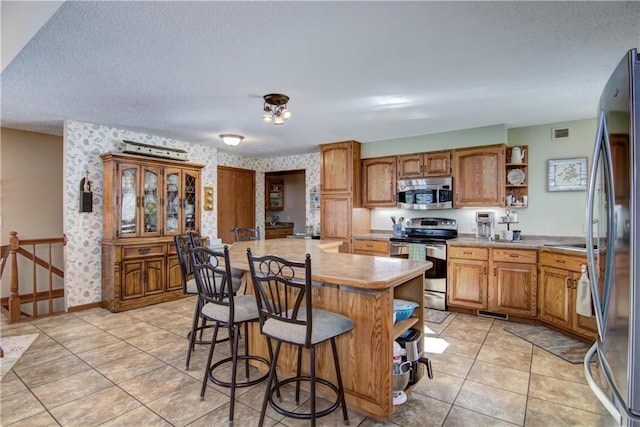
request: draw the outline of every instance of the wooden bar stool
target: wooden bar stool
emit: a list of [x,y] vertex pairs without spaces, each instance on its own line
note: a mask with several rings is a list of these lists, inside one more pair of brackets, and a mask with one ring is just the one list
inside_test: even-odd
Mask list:
[[[257,257],[252,256],[251,249],[246,249],[260,318],[261,331],[266,337],[269,344],[271,339],[276,340],[276,345],[262,407],[259,425],[263,425],[268,402],[276,412],[291,418],[311,420],[311,425],[315,426],[316,418],[324,416],[334,411],[341,405],[345,424],[349,423],[336,345],[335,338],[352,329],[354,325],[351,319],[336,313],[312,308],[311,256],[306,254],[304,262],[294,262],[272,255]],[[296,383],[296,392],[295,401],[299,404],[300,386],[301,381],[310,382],[311,396],[310,400],[311,408],[309,413],[299,413],[286,410],[273,401],[273,393],[279,394],[281,386],[291,383]],[[330,340],[337,380],[337,385],[316,376],[316,346]],[[276,369],[282,342],[297,346],[297,371],[294,377],[278,380]],[[331,406],[320,411],[316,411],[316,382],[325,385],[336,393],[336,399]],[[302,349],[309,349],[309,375],[301,375]]]

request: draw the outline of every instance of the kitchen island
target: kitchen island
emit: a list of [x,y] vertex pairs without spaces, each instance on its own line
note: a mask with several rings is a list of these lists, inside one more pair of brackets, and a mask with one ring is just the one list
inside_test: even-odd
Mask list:
[[[354,328],[336,340],[348,407],[378,419],[385,419],[393,414],[391,370],[393,341],[413,326],[422,331],[424,319],[424,272],[433,266],[431,262],[338,253],[332,252],[341,242],[293,239],[277,239],[235,243],[229,250],[233,267],[249,272],[246,250],[250,247],[254,255],[274,254],[290,260],[303,261],[306,253],[311,254],[313,287],[313,303],[314,307],[342,314],[353,320]],[[317,376],[336,382],[330,345],[323,345],[317,349]],[[413,301],[420,304],[411,318],[393,324],[393,298]],[[251,326],[249,339],[250,353],[268,357],[265,338],[259,332],[258,324]],[[279,360],[280,373],[294,374],[296,365],[296,352],[290,347],[283,346]],[[308,363],[303,362],[303,370],[307,369]],[[254,293],[249,285],[247,292]],[[320,386],[318,392],[323,393]]]

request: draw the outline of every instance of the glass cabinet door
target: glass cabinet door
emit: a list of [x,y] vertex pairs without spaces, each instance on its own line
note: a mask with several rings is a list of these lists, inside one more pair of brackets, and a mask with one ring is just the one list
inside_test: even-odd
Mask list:
[[120,237],[135,237],[137,234],[137,228],[138,212],[137,208],[138,202],[137,196],[138,192],[138,166],[121,165],[120,180],[121,185],[120,192]]
[[167,169],[165,176],[165,234],[176,234],[180,233],[181,193],[181,175],[179,170],[175,170]]
[[159,193],[159,184],[160,170],[152,168],[143,168],[143,183],[144,193],[142,202],[143,212],[143,223],[142,234],[147,235],[160,235],[160,230],[159,221],[160,217],[159,212],[160,212]]
[[197,174],[185,170],[184,175],[184,206],[185,210],[184,221],[184,232],[197,230],[196,216],[198,213],[196,207],[197,198],[198,178]]

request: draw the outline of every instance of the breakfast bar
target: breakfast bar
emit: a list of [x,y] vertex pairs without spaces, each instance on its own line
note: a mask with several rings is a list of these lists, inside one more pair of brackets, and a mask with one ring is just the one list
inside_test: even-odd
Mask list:
[[[424,273],[432,266],[431,262],[338,253],[337,248],[341,242],[294,239],[277,239],[235,243],[229,250],[233,267],[248,272],[247,247],[257,256],[272,254],[291,260],[303,261],[305,254],[310,253],[312,262],[313,298],[314,307],[342,314],[353,320],[355,328],[337,339],[338,352],[348,406],[377,419],[385,419],[393,414],[391,370],[393,341],[416,324],[421,331],[424,320]],[[335,372],[331,361],[329,345],[318,348],[317,375],[335,382]],[[419,304],[412,317],[393,324],[393,298],[413,301]],[[254,324],[250,330],[249,339],[250,353],[268,357],[266,341],[259,331],[258,324]],[[290,374],[295,373],[296,359],[293,348],[283,348],[279,361],[280,372]],[[249,285],[247,292],[252,293],[253,289]]]

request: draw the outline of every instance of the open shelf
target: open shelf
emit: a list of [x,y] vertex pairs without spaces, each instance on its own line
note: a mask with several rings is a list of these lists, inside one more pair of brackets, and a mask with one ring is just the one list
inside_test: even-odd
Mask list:
[[393,340],[398,338],[409,329],[413,326],[418,323],[420,319],[416,317],[409,317],[409,318],[398,322],[393,325]]

